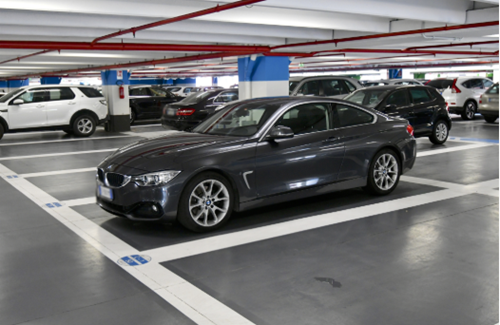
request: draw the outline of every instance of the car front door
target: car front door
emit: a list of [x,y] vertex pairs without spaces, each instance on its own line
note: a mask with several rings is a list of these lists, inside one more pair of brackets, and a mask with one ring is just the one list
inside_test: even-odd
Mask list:
[[407,90],[405,87],[404,89],[400,89],[393,92],[388,96],[386,101],[381,103],[382,106],[377,109],[381,111],[390,116],[403,118],[408,120],[413,127],[415,127],[415,118]]
[[131,103],[131,107],[135,108],[137,112],[135,113],[139,116],[147,117],[151,117],[151,114],[155,106],[154,97],[153,99],[149,91],[148,87],[140,87],[138,88],[131,88],[129,91],[129,99]]
[[[45,89],[31,89],[12,99],[9,103],[8,109],[9,125],[10,130],[11,129],[38,128],[47,126],[47,117],[45,108],[47,96]],[[21,99],[24,103],[17,105],[12,103],[17,99]]]
[[413,105],[412,110],[413,117],[411,123],[414,128],[415,135],[423,134],[432,130],[432,118],[434,114],[434,111],[438,109],[439,107],[438,99],[431,96],[425,88],[421,87],[413,87],[408,89],[410,96],[411,101]]
[[71,113],[75,110],[77,103],[75,100],[75,95],[73,91],[68,87],[59,87],[57,88],[47,88],[46,92],[48,96],[46,103],[45,101],[46,108],[45,108],[47,115],[47,126],[63,125],[68,124]]
[[256,149],[256,163],[255,178],[259,196],[263,197],[335,182],[342,163],[345,148],[338,130],[332,130],[331,111],[330,103],[312,103],[293,107],[283,113],[274,125],[289,126],[294,132],[294,136],[288,139],[266,140],[259,142]]

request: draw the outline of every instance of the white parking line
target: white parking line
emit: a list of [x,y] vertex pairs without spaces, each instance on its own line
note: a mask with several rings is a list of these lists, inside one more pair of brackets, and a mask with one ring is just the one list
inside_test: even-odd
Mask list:
[[96,203],[96,199],[94,195],[93,197],[89,197],[85,198],[70,200],[62,201],[61,203],[64,205],[69,207],[78,206],[90,204],[94,204]]
[[57,175],[66,174],[70,174],[83,172],[96,171],[96,167],[93,167],[89,168],[72,169],[68,170],[60,170],[45,172],[32,173],[20,174],[21,177],[25,178],[40,177]]
[[[123,269],[160,296],[197,324],[206,325],[252,325],[253,323],[174,273],[160,265],[158,261],[153,259],[149,263],[133,267],[118,264]],[[7,182],[45,210],[49,214],[70,229],[95,248],[114,262],[123,257],[142,253],[75,211],[66,204],[59,207],[49,207],[45,204],[52,202],[57,202],[57,200],[25,179],[19,177],[13,178],[14,172],[0,164],[0,176]]]
[[22,142],[4,143],[0,143],[0,147],[9,146],[30,145],[36,144],[53,143],[59,143],[70,142],[83,141],[102,140],[109,139],[124,138],[128,138],[136,136],[137,135],[124,134],[126,135],[118,136],[96,137],[81,138],[61,140],[52,140],[34,141]]
[[419,152],[417,152],[417,157],[422,157],[440,154],[445,153],[460,151],[464,150],[480,148],[490,146],[494,146],[494,144],[486,143],[472,143],[472,144],[455,147],[432,150],[428,150]]
[[117,148],[112,148],[110,149],[105,149],[95,150],[85,151],[67,152],[59,153],[43,154],[39,155],[21,156],[2,157],[1,156],[0,161],[10,160],[31,159],[47,157],[61,156],[72,155],[77,155],[93,153],[105,152],[109,152],[117,150]]

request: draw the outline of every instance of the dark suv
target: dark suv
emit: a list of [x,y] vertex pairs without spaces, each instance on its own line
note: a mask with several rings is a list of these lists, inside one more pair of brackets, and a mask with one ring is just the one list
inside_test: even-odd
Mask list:
[[365,88],[354,92],[346,97],[345,100],[378,110],[390,116],[403,118],[408,120],[414,129],[414,137],[429,137],[430,141],[435,144],[443,144],[447,139],[452,124],[448,112],[445,100],[435,88],[424,86],[411,86],[392,85],[388,86],[380,86]]
[[161,87],[145,86],[131,86],[129,89],[129,98],[131,114],[130,117],[130,123],[133,124],[136,120],[143,119],[157,119],[161,117],[163,108],[166,104],[180,101],[185,98],[173,94],[169,91]]

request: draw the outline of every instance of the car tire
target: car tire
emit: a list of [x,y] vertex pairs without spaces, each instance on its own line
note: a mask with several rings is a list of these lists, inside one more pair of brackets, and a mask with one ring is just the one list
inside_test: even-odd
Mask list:
[[0,139],[2,139],[5,132],[4,128],[2,124],[0,124]]
[[82,137],[86,137],[90,136],[95,132],[96,128],[96,123],[93,117],[87,114],[83,114],[75,118],[73,122],[73,132],[75,136]]
[[475,115],[477,111],[477,105],[474,101],[470,100],[464,104],[464,109],[462,113],[461,114],[462,119],[465,120],[473,120],[475,119]]
[[488,115],[484,116],[483,116],[486,122],[489,123],[494,123],[497,119],[499,117],[495,116]]
[[136,118],[136,113],[131,107],[130,112],[130,125],[131,125],[135,122]]
[[72,130],[64,130],[62,131],[69,135],[73,135],[74,133],[74,131]]
[[438,120],[434,125],[432,130],[432,134],[429,136],[429,140],[434,144],[438,144],[438,145],[442,144],[446,142],[449,135],[449,129],[448,125],[445,121],[441,120]]
[[192,231],[201,233],[211,231],[219,228],[228,222],[232,212],[234,201],[234,196],[231,184],[227,179],[218,173],[211,172],[207,172],[198,175],[188,182],[180,199],[177,219],[184,227]]
[[367,187],[362,188],[373,195],[386,195],[392,192],[397,187],[401,173],[401,164],[398,156],[392,149],[383,149],[376,154],[371,161],[368,173]]

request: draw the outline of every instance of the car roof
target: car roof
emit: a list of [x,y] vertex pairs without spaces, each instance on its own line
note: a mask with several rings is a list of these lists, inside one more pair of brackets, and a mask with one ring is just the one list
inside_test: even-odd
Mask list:
[[393,84],[391,85],[385,85],[362,88],[355,91],[366,90],[381,89],[385,89],[390,90],[401,88],[409,88],[418,87],[433,88],[428,86],[422,85],[397,85]]
[[96,89],[97,88],[93,86],[79,85],[33,85],[29,86],[24,86],[20,88],[26,89],[45,88],[52,88],[65,87],[69,87],[86,88],[92,88]]
[[343,76],[325,75],[320,75],[318,76],[311,76],[295,77],[291,77],[290,76],[289,81],[301,81],[307,79],[319,79],[334,78],[348,80],[353,80],[357,81],[357,80],[352,78]]

